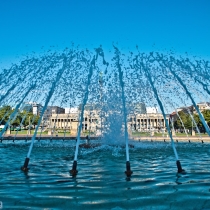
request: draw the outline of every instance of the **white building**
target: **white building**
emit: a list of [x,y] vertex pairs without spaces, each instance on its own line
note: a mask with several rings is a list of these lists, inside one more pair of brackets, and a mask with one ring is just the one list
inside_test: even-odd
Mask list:
[[40,115],[43,107],[41,104],[34,102],[27,102],[22,105],[22,109],[28,111],[32,112],[34,115]]
[[79,111],[77,107],[73,107],[71,108],[65,108],[65,114],[75,113],[79,113]]
[[158,112],[158,108],[156,107],[146,107],[146,113],[149,114],[157,114]]
[[34,102],[30,105],[32,105],[32,111],[34,115],[40,115],[43,107],[41,104],[35,103]]

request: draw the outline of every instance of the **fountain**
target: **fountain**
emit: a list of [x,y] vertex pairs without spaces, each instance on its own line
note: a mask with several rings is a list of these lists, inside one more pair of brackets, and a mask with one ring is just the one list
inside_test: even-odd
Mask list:
[[[0,102],[1,107],[8,105],[15,107],[13,112],[10,115],[0,133],[1,139],[10,125],[17,116],[20,108],[23,103],[29,101],[34,101],[44,104],[40,116],[38,123],[32,136],[30,146],[24,163],[21,168],[24,172],[28,172],[28,166],[33,146],[44,114],[48,105],[54,103],[60,106],[68,106],[71,102],[75,107],[81,105],[78,128],[76,138],[77,139],[72,169],[69,171],[73,177],[77,175],[77,166],[78,154],[84,118],[84,114],[85,108],[88,103],[97,104],[100,108],[100,113],[101,125],[97,125],[100,131],[101,142],[105,144],[122,144],[124,138],[126,157],[126,174],[129,178],[132,173],[130,165],[129,148],[129,136],[128,117],[134,110],[131,105],[135,103],[139,103],[143,101],[148,106],[155,107],[157,103],[163,116],[168,134],[175,157],[178,173],[184,172],[181,165],[167,116],[166,110],[176,109],[174,104],[192,103],[208,135],[210,135],[209,127],[196,104],[197,98],[203,98],[205,99],[209,97],[208,77],[209,63],[205,61],[194,61],[187,58],[177,58],[171,55],[164,55],[157,53],[151,53],[147,55],[138,51],[127,56],[121,53],[119,49],[114,46],[114,55],[109,64],[105,59],[103,50],[101,47],[92,52],[88,50],[70,49],[66,49],[60,53],[50,53],[40,57],[32,57],[25,60],[18,64],[12,65],[10,69],[5,69],[1,71],[1,80],[0,89],[1,93]],[[9,114],[5,113],[0,122]],[[21,122],[21,126],[26,117],[25,115]],[[190,114],[196,127],[196,123],[191,114]],[[149,129],[151,131],[151,125]]]
[[[117,46],[113,47],[114,54],[111,59],[106,58],[103,49],[99,47],[92,51],[79,49],[72,46],[71,50],[67,48],[61,52],[49,52],[42,56],[30,56],[18,64],[14,64],[8,69],[0,69],[0,137],[1,141],[0,146],[2,170],[2,180],[0,184],[0,200],[5,208],[14,209],[15,207],[23,209],[29,206],[33,208],[61,208],[68,209],[72,208],[97,209],[134,209],[138,207],[149,209],[153,203],[162,209],[179,209],[191,205],[198,209],[206,209],[210,208],[209,195],[209,144],[203,132],[201,139],[201,124],[209,136],[209,124],[197,105],[199,101],[209,101],[209,74],[210,66],[208,61],[179,57],[171,54],[167,55],[153,52],[148,54],[141,53],[137,47],[135,52],[124,54]],[[50,124],[44,121],[45,114],[49,106],[70,107],[66,114],[66,118],[59,117],[61,113],[54,114]],[[175,124],[169,121],[173,110],[186,136],[182,142],[174,133],[176,129]],[[198,141],[194,143],[186,127],[185,114],[191,120],[192,130],[194,126],[203,145]],[[41,104],[37,123],[35,115],[28,115],[30,110],[23,107],[30,103]],[[14,131],[14,136],[10,128],[16,122],[17,127],[22,127],[28,119],[28,127],[24,134],[20,134],[19,130]],[[70,114],[72,108],[78,108],[79,115]],[[149,113],[147,107],[154,107],[154,114]],[[58,133],[58,122],[63,130],[62,135]],[[183,113],[180,113],[179,107],[185,107]],[[20,173],[17,172],[24,158]],[[125,176],[121,171],[125,166]],[[32,125],[36,125],[34,129],[30,129]],[[165,136],[165,129],[168,137]],[[154,115],[155,119],[150,118]]]

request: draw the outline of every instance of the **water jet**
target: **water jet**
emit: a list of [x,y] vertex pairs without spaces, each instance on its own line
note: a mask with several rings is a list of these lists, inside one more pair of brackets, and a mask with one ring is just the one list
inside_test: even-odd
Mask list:
[[[88,50],[66,49],[60,53],[47,54],[38,58],[32,57],[24,61],[19,65],[13,65],[10,69],[2,70],[1,75],[4,79],[0,85],[0,109],[6,109],[0,120],[3,128],[0,132],[1,144],[6,140],[6,132],[11,125],[27,127],[25,122],[27,118],[29,110],[22,109],[23,105],[30,102],[35,102],[43,105],[38,115],[39,119],[31,131],[31,125],[36,122],[34,118],[29,118],[28,127],[29,133],[22,137],[26,142],[31,138],[29,149],[21,170],[27,173],[32,150],[36,140],[41,144],[43,139],[49,139],[52,144],[57,140],[62,140],[63,144],[68,143],[69,138],[76,138],[74,156],[70,173],[75,177],[78,173],[77,166],[79,149],[97,149],[105,145],[116,145],[125,150],[124,152],[126,167],[125,173],[127,177],[132,176],[130,154],[129,150],[137,147],[128,142],[135,137],[140,145],[145,137],[153,143],[162,135],[161,140],[166,143],[169,137],[175,158],[178,173],[184,172],[178,154],[181,143],[180,137],[176,136],[176,142],[180,144],[174,144],[174,138],[172,131],[173,124],[170,120],[169,112],[174,111],[174,115],[181,123],[176,125],[179,130],[181,126],[186,136],[186,141],[194,143],[188,138],[187,125],[183,120],[178,109],[182,109],[192,122],[192,131],[196,126],[196,132],[201,133],[200,127],[204,128],[208,135],[210,135],[209,126],[198,104],[198,99],[209,99],[208,77],[207,73],[210,68],[209,64],[205,64],[205,70],[201,65],[197,66],[195,61],[191,59],[184,59],[153,52],[148,54],[137,52],[127,56],[114,46],[114,56],[107,63],[102,47],[96,48],[92,53]],[[78,108],[77,116],[69,111],[61,117],[61,113],[56,113],[54,118],[49,117],[47,124],[44,119],[49,105],[55,105],[59,107],[69,107]],[[18,131],[11,137],[16,144],[20,132]],[[80,143],[88,132],[87,143]],[[148,106],[154,108],[152,113],[147,110]],[[50,137],[42,133],[50,130]],[[92,143],[93,138],[100,141],[96,143]],[[56,137],[51,131],[59,132]],[[208,110],[208,102],[203,109]],[[167,138],[165,134],[166,129],[168,133]],[[199,142],[204,143],[201,137]],[[11,110],[4,107],[10,106]],[[90,109],[90,105],[95,108]]]

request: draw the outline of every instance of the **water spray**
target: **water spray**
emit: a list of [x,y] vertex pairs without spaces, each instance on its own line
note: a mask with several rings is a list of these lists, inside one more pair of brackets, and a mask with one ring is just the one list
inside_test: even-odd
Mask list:
[[127,114],[126,103],[124,91],[124,90],[123,73],[121,67],[120,61],[120,57],[119,54],[120,54],[119,50],[115,47],[116,61],[116,65],[118,69],[119,73],[119,78],[121,90],[122,97],[124,120],[124,127],[125,125],[124,132],[126,148],[126,169],[125,174],[128,176],[126,177],[130,177],[133,172],[131,171],[129,157],[129,153],[128,140],[128,136],[127,119]]
[[47,98],[45,102],[45,104],[43,108],[37,125],[33,136],[32,137],[31,142],[28,153],[27,154],[27,158],[26,156],[24,164],[21,168],[22,171],[27,172],[29,170],[28,166],[32,149],[33,148],[35,137],[36,139],[37,132],[42,120],[42,118],[46,109],[47,109],[47,106],[55,90],[56,85],[59,81],[62,75],[66,68],[66,63],[67,59],[68,58],[64,57],[63,66],[61,70],[59,70],[54,81],[51,86],[50,91]]
[[82,125],[84,117],[84,111],[86,103],[87,103],[89,91],[89,87],[91,79],[93,72],[94,66],[95,68],[95,62],[96,60],[95,55],[93,59],[92,58],[91,64],[89,70],[88,78],[85,92],[85,96],[84,96],[82,105],[81,109],[80,120],[79,120],[80,122],[77,135],[77,139],[75,153],[72,169],[71,168],[70,173],[72,176],[76,176],[78,172],[77,169],[77,160],[78,152],[80,141],[80,136],[82,128]]
[[196,104],[193,98],[192,97],[191,93],[188,91],[187,87],[183,82],[180,77],[176,74],[174,70],[173,71],[170,64],[170,66],[168,65],[163,61],[164,64],[167,68],[168,66],[168,68],[173,75],[184,89],[187,95],[188,95],[192,102],[194,107],[195,107],[196,110],[206,130],[206,131],[210,137],[210,130],[202,114]]
[[0,139],[6,130],[7,129],[8,129],[10,122],[14,117],[15,119],[16,113],[17,115],[18,110],[23,102],[24,100],[32,89],[36,86],[34,85],[32,85],[24,95],[22,99],[16,107],[12,114],[10,116],[7,122],[4,127],[0,133]]
[[78,172],[77,168],[77,164],[78,152],[80,142],[80,138],[82,127],[82,125],[84,117],[85,106],[88,100],[89,91],[89,87],[91,82],[92,74],[93,76],[93,71],[95,67],[95,63],[99,55],[100,56],[103,58],[103,64],[108,66],[108,64],[104,59],[104,54],[102,49],[101,48],[97,48],[96,50],[96,54],[93,58],[90,64],[90,65],[87,82],[85,92],[81,109],[79,124],[78,132],[77,133],[76,146],[74,158],[72,169],[70,170],[70,174],[74,177],[76,176]]
[[[166,116],[162,103],[159,98],[157,90],[154,85],[152,81],[151,75],[147,66],[144,65],[143,61],[139,64],[141,65],[143,70],[144,70],[146,77],[147,77],[150,84],[152,88],[156,99],[162,112],[165,122],[168,132],[169,135],[171,140],[171,144],[175,155],[177,168],[178,169],[178,173],[183,173],[185,172],[182,168],[177,152],[175,147],[174,142],[172,135],[170,131],[170,127],[166,118]],[[137,63],[137,67],[139,65],[137,60],[136,59]]]

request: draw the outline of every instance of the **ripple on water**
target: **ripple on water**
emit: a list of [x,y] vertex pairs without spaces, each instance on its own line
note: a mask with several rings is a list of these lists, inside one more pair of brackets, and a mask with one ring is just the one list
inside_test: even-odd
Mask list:
[[170,145],[163,143],[138,143],[140,145],[130,149],[130,161],[133,174],[129,181],[127,180],[124,173],[125,169],[125,149],[121,147],[103,145],[97,148],[89,149],[81,149],[78,158],[78,174],[76,178],[70,177],[69,170],[71,169],[74,156],[74,147],[75,142],[68,146],[66,142],[55,143],[51,144],[48,142],[41,144],[37,143],[33,150],[29,164],[30,170],[27,175],[21,172],[20,167],[23,163],[28,150],[29,145],[22,144],[5,144],[1,145],[1,162],[0,199],[3,203],[5,208],[12,209],[16,208],[23,209],[27,207],[34,209],[40,208],[63,209],[172,209],[190,209],[210,209],[210,203],[209,198],[210,194],[209,161],[209,145],[199,146],[196,144],[179,144],[177,148],[183,168],[188,172],[184,175],[177,175],[176,162]]

